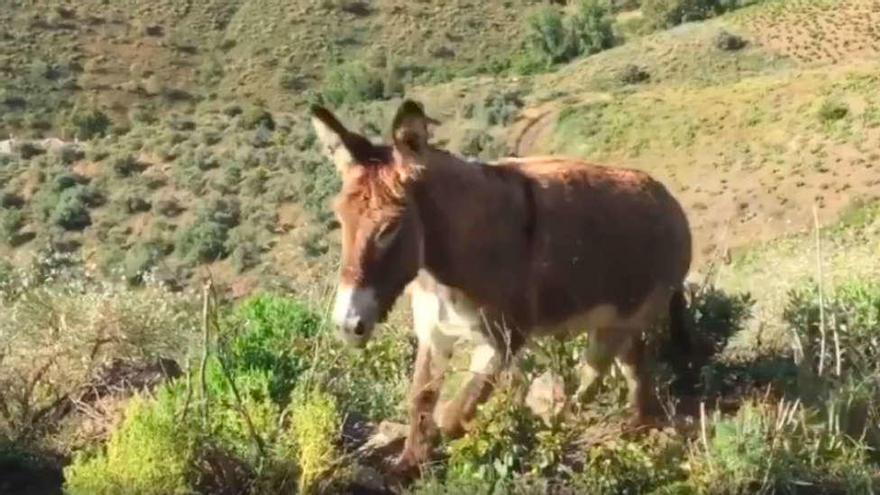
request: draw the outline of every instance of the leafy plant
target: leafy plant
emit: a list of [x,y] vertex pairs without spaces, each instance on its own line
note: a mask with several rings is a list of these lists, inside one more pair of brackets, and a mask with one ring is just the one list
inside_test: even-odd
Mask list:
[[334,396],[318,391],[305,391],[297,394],[290,406],[290,435],[296,448],[299,471],[299,493],[314,493],[321,479],[334,469],[339,457],[337,447],[342,421],[341,415]]
[[827,123],[841,120],[849,114],[849,108],[845,103],[838,100],[829,98],[823,101],[818,110],[818,116],[821,121]]
[[333,67],[326,74],[321,90],[321,94],[327,103],[334,105],[352,104],[382,98],[384,94],[384,85],[382,77],[360,61],[353,61]]
[[615,41],[610,6],[604,0],[581,0],[574,15],[566,17],[556,8],[547,6],[539,10],[528,19],[528,31],[527,42],[533,51],[541,56],[547,65],[567,62],[579,56],[593,54],[613,46]]
[[268,294],[259,294],[248,299],[239,306],[232,319],[235,330],[224,347],[227,361],[237,370],[259,370],[269,373],[269,394],[277,403],[285,403],[294,388],[301,373],[309,368],[312,349],[320,328],[320,318],[299,302]]
[[84,188],[80,186],[65,189],[58,197],[57,203],[50,216],[50,221],[54,224],[67,230],[81,230],[91,225],[91,217],[86,203],[84,197]]
[[835,287],[821,298],[818,285],[814,283],[791,291],[783,316],[792,331],[800,337],[804,350],[805,357],[815,371],[819,372],[819,362],[823,363],[827,373],[839,365],[841,372],[860,377],[872,376],[880,370],[880,343],[877,339],[877,331],[880,326],[880,284],[872,281],[853,280]]
[[194,473],[193,464],[196,446],[192,427],[180,421],[181,396],[165,388],[154,402],[141,398],[132,399],[126,408],[125,418],[120,426],[110,437],[105,450],[92,457],[80,454],[65,471],[66,491],[74,495],[82,494],[95,495],[183,495],[191,493],[191,485]]
[[109,130],[112,122],[106,114],[97,109],[88,110],[75,112],[71,117],[70,122],[74,128],[79,138],[88,140],[105,135]]

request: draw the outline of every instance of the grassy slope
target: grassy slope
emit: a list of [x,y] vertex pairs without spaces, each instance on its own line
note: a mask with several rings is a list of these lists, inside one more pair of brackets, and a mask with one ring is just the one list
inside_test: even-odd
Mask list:
[[[567,153],[645,169],[664,180],[684,201],[696,230],[699,260],[705,261],[720,251],[765,241],[812,226],[811,205],[818,204],[822,222],[831,222],[856,199],[875,198],[880,178],[876,151],[880,142],[880,101],[875,90],[879,83],[876,61],[862,56],[875,52],[879,35],[871,29],[871,37],[854,41],[866,24],[880,19],[876,2],[770,2],[710,22],[683,26],[590,58],[535,83],[535,87],[553,88],[536,94],[534,116],[545,116],[530,132],[534,151]],[[743,51],[731,53],[716,49],[712,40],[723,29],[741,34],[751,43]],[[652,79],[640,85],[624,85],[615,76],[630,63],[646,68]],[[856,34],[838,33],[836,23],[850,17],[856,20]],[[823,106],[843,107],[847,114],[837,120],[822,116]],[[820,34],[804,35],[803,25],[813,26]],[[791,38],[771,33],[790,33]]]
[[[154,105],[163,110],[188,110],[194,100],[263,100],[275,108],[294,110],[319,85],[328,68],[356,58],[379,70],[396,67],[404,78],[414,80],[448,79],[451,75],[481,71],[495,59],[507,59],[517,48],[522,35],[521,12],[535,1],[520,0],[501,3],[466,0],[437,4],[391,0],[371,3],[327,0],[288,2],[277,0],[214,0],[195,2],[125,0],[111,3],[88,0],[71,5],[53,0],[33,2],[16,1],[0,14],[0,70],[8,80],[2,86],[3,94],[25,98],[26,106],[13,108],[0,125],[2,133],[30,128],[30,117],[53,112],[59,103],[68,107],[78,102],[111,110],[120,121],[136,105]],[[41,62],[71,71],[78,84],[63,85],[33,73]]]
[[[877,63],[865,57],[877,52],[877,2],[771,1],[710,22],[690,24],[642,38],[572,64],[550,74],[529,77],[465,76],[511,55],[522,36],[521,10],[532,2],[450,2],[437,7],[423,3],[383,1],[364,11],[354,2],[279,2],[272,0],[148,3],[131,0],[108,7],[86,1],[67,11],[52,2],[18,3],[4,14],[3,60],[10,75],[5,94],[24,95],[29,107],[13,113],[23,125],[40,118],[55,123],[58,117],[31,107],[30,100],[58,108],[58,101],[116,109],[115,115],[130,114],[137,106],[155,106],[161,118],[157,124],[136,123],[130,134],[100,144],[112,151],[131,149],[148,167],[144,177],[159,177],[144,192],[144,180],[123,182],[113,179],[106,160],[75,163],[71,170],[107,184],[114,194],[144,194],[152,201],[175,197],[186,211],[173,219],[150,212],[120,217],[117,202],[93,209],[94,225],[123,222],[117,249],[127,250],[145,237],[170,237],[194,218],[202,197],[175,180],[182,160],[169,157],[174,149],[201,149],[224,158],[218,169],[199,172],[211,191],[230,194],[218,185],[249,152],[252,134],[233,119],[212,111],[233,101],[243,105],[264,100],[281,124],[272,141],[287,157],[260,165],[270,173],[271,199],[243,214],[243,223],[267,222],[268,231],[256,239],[267,251],[259,267],[237,278],[244,289],[270,273],[294,279],[294,285],[309,286],[323,279],[335,248],[335,233],[314,220],[326,197],[311,193],[322,174],[303,173],[302,159],[314,160],[299,106],[320,84],[323,72],[337,62],[355,59],[393,65],[410,71],[408,92],[426,102],[428,111],[445,123],[437,131],[437,141],[456,150],[473,149],[473,142],[484,143],[484,157],[500,153],[563,152],[652,171],[682,197],[696,230],[698,265],[724,252],[800,231],[812,225],[811,205],[818,204],[822,222],[831,222],[856,199],[871,198],[880,179],[876,150],[880,142],[880,101],[871,89],[877,85]],[[341,114],[372,134],[383,133],[395,103],[394,99],[340,109]],[[81,66],[76,86],[33,77],[33,60],[56,60]],[[502,122],[488,123],[493,99],[517,94],[528,103],[514,123],[518,108],[507,109]],[[713,40],[721,29],[741,33],[750,43],[744,50],[726,53],[716,48]],[[93,261],[107,248],[106,239],[91,228],[75,236]],[[639,84],[623,84],[618,75],[632,64],[646,69],[651,79]],[[198,125],[190,135],[168,129],[186,113]],[[842,104],[848,111],[840,120],[822,120],[821,107]],[[33,169],[9,181],[26,192]],[[212,267],[224,279],[234,275],[230,261]],[[446,83],[417,84],[453,73],[461,77]],[[854,19],[855,35],[836,28],[846,19]],[[201,101],[176,98],[168,89],[183,90]],[[162,36],[147,35],[147,26],[162,26]],[[62,86],[56,92],[37,91],[48,83]],[[31,244],[17,250],[19,257],[36,247]]]

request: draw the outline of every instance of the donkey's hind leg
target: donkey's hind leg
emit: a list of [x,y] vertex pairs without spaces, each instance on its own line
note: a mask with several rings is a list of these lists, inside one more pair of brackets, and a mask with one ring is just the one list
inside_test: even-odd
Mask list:
[[645,343],[639,334],[634,334],[616,360],[620,367],[628,389],[628,400],[635,413],[634,422],[638,424],[649,424],[662,413],[659,401],[653,390],[653,382],[647,360]]
[[630,334],[628,331],[612,327],[603,327],[589,333],[588,345],[582,356],[582,362],[579,368],[579,386],[575,393],[576,402],[583,404],[591,399],[596,389],[597,382],[605,375],[621,349],[625,345]]

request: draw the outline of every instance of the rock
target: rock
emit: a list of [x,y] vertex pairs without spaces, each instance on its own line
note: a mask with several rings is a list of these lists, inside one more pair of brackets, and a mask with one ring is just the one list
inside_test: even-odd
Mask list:
[[563,379],[549,370],[535,379],[530,386],[525,401],[525,403],[532,413],[539,417],[546,423],[550,423],[555,416],[562,412],[567,400]]
[[365,457],[386,456],[397,453],[402,447],[408,432],[408,425],[404,424],[387,421],[382,421],[378,426],[370,437],[358,450],[359,454]]

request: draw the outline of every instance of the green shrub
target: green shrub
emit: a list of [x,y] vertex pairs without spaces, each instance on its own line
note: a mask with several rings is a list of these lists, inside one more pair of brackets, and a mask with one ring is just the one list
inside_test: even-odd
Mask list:
[[346,104],[351,104],[383,98],[384,86],[382,77],[363,63],[358,61],[348,62],[348,63],[336,66],[329,70],[325,76],[321,90],[321,94],[326,102],[336,106]]
[[57,203],[50,216],[50,221],[55,225],[70,231],[81,230],[91,225],[91,217],[84,198],[84,190],[83,186],[77,186],[64,190],[58,197]]
[[66,173],[62,173],[55,176],[53,180],[53,191],[60,192],[66,189],[76,186],[78,183],[78,177],[72,174]]
[[[232,370],[230,377],[234,381],[238,397],[236,397],[228,378],[223,372],[219,359],[211,357],[206,370],[207,391],[210,404],[209,432],[213,441],[226,451],[254,465],[258,462],[261,455],[256,445],[253,435],[257,435],[262,443],[271,445],[277,438],[282,406],[271,399],[270,389],[272,378],[271,372],[259,369],[246,369]],[[242,410],[247,415],[248,421],[243,417]],[[235,363],[226,363],[227,367]]]
[[24,226],[25,220],[24,211],[16,209],[0,209],[0,242],[12,246],[16,243],[20,229]]
[[844,118],[849,114],[849,108],[847,104],[836,99],[828,98],[823,101],[818,110],[818,116],[821,121],[825,123],[835,122]]
[[[856,377],[868,377],[880,372],[880,342],[877,338],[877,332],[880,327],[880,283],[872,281],[853,280],[835,287],[823,295],[824,299],[820,300],[818,287],[815,283],[791,290],[783,316],[790,329],[800,338],[805,357],[814,371],[818,372],[819,362],[823,361],[826,374],[831,372],[839,363],[842,373]],[[825,336],[824,349],[822,342],[823,329]]]
[[181,213],[184,209],[175,198],[166,198],[156,201],[156,210],[160,215],[171,218],[171,217],[175,217]]
[[269,389],[270,396],[278,403],[285,403],[302,373],[310,367],[316,337],[320,328],[320,318],[297,301],[267,294],[262,294],[251,297],[238,307],[233,317],[236,330],[224,348],[227,360],[237,371],[258,370],[269,373],[270,384]]
[[64,164],[69,165],[84,158],[85,154],[83,149],[76,145],[65,144],[58,151],[59,160]]
[[448,465],[447,479],[480,481],[492,488],[488,493],[496,492],[508,486],[527,463],[534,445],[538,420],[517,399],[513,388],[498,389],[482,407],[473,427],[465,436],[450,443],[450,454]]
[[257,106],[251,106],[239,116],[239,124],[245,129],[252,130],[264,127],[270,130],[275,130],[275,123],[272,114],[264,108]]
[[565,27],[562,13],[558,9],[551,7],[544,7],[528,19],[529,34],[527,39],[531,48],[543,58],[546,65],[550,65],[567,61],[574,57],[569,37]]
[[237,198],[233,197],[212,197],[207,200],[200,210],[198,214],[200,218],[218,223],[228,229],[234,228],[239,224],[240,218],[240,204]]
[[76,132],[79,138],[87,140],[106,135],[112,123],[109,117],[98,109],[93,109],[88,111],[77,111],[71,117],[70,121]]
[[234,104],[230,104],[222,109],[222,113],[228,117],[232,118],[242,114],[243,110],[240,105]]
[[500,125],[507,126],[513,122],[524,104],[520,94],[514,91],[508,91],[500,93],[494,93],[485,100],[483,104],[486,122],[489,126]]
[[528,29],[527,42],[530,48],[543,59],[546,65],[550,65],[567,62],[579,56],[592,54],[614,46],[615,40],[610,4],[603,0],[581,0],[574,15],[565,17],[558,8],[548,6],[541,9],[528,19]]
[[175,248],[179,257],[190,263],[205,263],[217,261],[224,258],[229,254],[226,245],[229,229],[223,225],[207,219],[200,218],[188,227],[180,231],[175,243]]
[[581,0],[577,6],[576,12],[570,21],[572,42],[574,46],[573,50],[579,55],[587,55],[599,52],[614,46],[615,40],[613,29],[613,19],[611,9],[607,0]]
[[133,154],[129,153],[123,153],[111,159],[110,167],[117,177],[124,178],[139,172],[143,169],[143,165],[141,165]]
[[714,43],[717,48],[724,51],[736,51],[742,49],[747,45],[747,41],[741,36],[737,34],[729,32],[725,30],[722,30],[715,36]]
[[164,388],[154,402],[139,397],[132,399],[127,406],[122,424],[112,433],[105,450],[92,457],[80,455],[65,470],[65,490],[72,495],[190,495],[194,472],[192,463],[195,457],[195,441],[192,429],[180,421],[182,407],[179,396]]
[[694,444],[690,457],[689,468],[691,475],[688,484],[698,493],[790,493],[798,491],[798,486],[813,486],[819,494],[833,488],[842,493],[871,493],[873,468],[868,464],[865,448],[839,432],[831,422],[808,411],[798,411],[798,403],[771,404],[749,401],[744,404],[734,417],[723,419],[716,415],[711,427],[712,434],[705,443]]
[[583,471],[577,474],[573,484],[578,488],[578,492],[600,495],[605,494],[609,495],[625,493],[655,493],[654,490],[686,479],[686,473],[682,468],[686,459],[687,447],[680,437],[673,436],[667,431],[656,431],[646,437],[634,440],[614,439],[592,448],[586,454],[586,459]]
[[131,249],[126,251],[123,263],[123,274],[127,281],[132,284],[139,284],[143,282],[145,274],[155,267],[165,254],[165,247],[155,242],[148,241],[136,243]]
[[262,249],[254,242],[246,240],[237,242],[232,252],[231,257],[233,265],[237,273],[241,274],[259,265],[261,259]]
[[292,442],[296,447],[297,461],[299,468],[299,494],[315,493],[321,481],[336,468],[337,461],[341,458],[336,445],[341,437],[342,418],[335,399],[332,395],[318,391],[299,392],[290,404],[290,427],[288,435],[292,438]]
[[736,9],[760,0],[642,0],[641,10],[645,18],[656,28],[666,28],[687,22],[697,21],[707,19],[728,11]]

